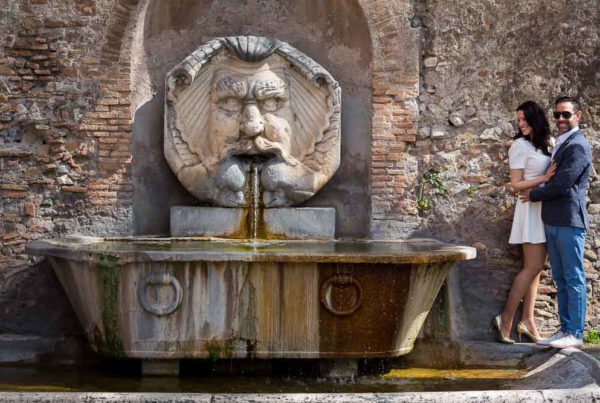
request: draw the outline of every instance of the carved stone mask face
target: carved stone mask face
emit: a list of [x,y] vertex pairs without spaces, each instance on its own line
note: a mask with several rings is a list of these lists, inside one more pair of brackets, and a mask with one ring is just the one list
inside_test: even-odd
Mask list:
[[215,73],[211,90],[211,111],[209,119],[209,141],[218,143],[213,152],[226,151],[228,155],[239,158],[261,156],[263,161],[273,158],[277,158],[295,166],[298,150],[291,154],[291,138],[298,133],[293,130],[295,123],[289,100],[289,88],[283,66],[276,63],[264,64],[258,68],[254,66],[240,66],[239,61],[235,70],[230,65]]
[[[310,197],[329,180],[339,165],[339,88],[330,75],[310,59],[282,42],[252,37],[220,38],[210,42],[191,55],[167,75],[167,97],[165,127],[165,157],[182,184],[201,200],[228,207],[243,207],[249,204],[249,173],[253,164],[258,170],[263,206],[268,207],[288,206],[299,203]],[[257,58],[253,53],[241,54],[246,47],[233,47],[233,51],[227,51],[227,46],[242,39],[256,46],[268,47],[270,52]]]

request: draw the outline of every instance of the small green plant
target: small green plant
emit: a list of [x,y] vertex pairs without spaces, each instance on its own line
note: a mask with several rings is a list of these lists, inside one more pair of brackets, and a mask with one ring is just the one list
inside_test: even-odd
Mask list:
[[469,186],[465,191],[467,195],[471,196],[477,193],[478,191],[477,187],[473,186]]
[[420,211],[426,211],[431,209],[433,205],[433,203],[431,199],[424,197],[417,200],[417,209]]
[[600,345],[600,333],[599,333],[592,329],[588,332],[584,334],[584,341],[587,345],[588,344]]
[[428,183],[432,186],[435,194],[443,194],[447,192],[447,189],[440,175],[440,173],[435,170],[431,169],[425,173],[421,179],[421,181]]
[[417,190],[418,196],[416,204],[418,210],[422,212],[433,209],[433,200],[432,196],[438,194],[444,194],[448,191],[439,172],[433,169],[426,171],[417,183]]

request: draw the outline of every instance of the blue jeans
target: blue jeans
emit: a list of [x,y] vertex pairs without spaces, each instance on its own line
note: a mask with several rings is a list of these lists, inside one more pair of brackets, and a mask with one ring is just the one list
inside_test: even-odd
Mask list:
[[573,335],[578,338],[582,338],[585,323],[586,307],[586,286],[585,271],[583,266],[584,248],[586,233],[585,228],[545,225],[547,248],[552,268],[552,275],[557,287],[558,312],[561,324],[560,330]]

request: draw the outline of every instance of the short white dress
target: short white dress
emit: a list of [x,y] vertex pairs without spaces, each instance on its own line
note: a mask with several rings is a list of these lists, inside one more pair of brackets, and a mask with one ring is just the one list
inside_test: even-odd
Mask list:
[[[523,202],[518,199],[516,203],[511,233],[509,240],[509,244],[536,243],[542,243],[546,242],[544,227],[541,217],[542,202]],[[534,146],[525,138],[520,138],[514,141],[508,153],[509,157],[509,165],[511,169],[524,169],[524,180],[531,180],[543,175],[550,164],[551,160],[549,156],[543,154],[541,150],[536,150]]]

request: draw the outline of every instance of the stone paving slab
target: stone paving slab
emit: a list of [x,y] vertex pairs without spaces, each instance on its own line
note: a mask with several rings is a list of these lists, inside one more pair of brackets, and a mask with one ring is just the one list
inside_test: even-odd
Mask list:
[[316,403],[327,402],[340,403],[344,402],[351,403],[378,402],[402,403],[406,402],[431,403],[443,402],[447,403],[484,402],[497,403],[520,402],[535,403],[558,402],[595,402],[600,401],[600,390],[596,389],[555,389],[557,390],[487,391],[450,392],[392,393],[334,394],[177,394],[155,393],[0,393],[0,402],[29,403],[97,402],[152,403],[255,403],[260,402],[283,403],[291,402]]
[[586,388],[595,388],[600,391],[600,362],[588,354],[575,348],[569,348],[558,351],[547,360],[540,365],[532,369],[524,378],[511,383],[510,385],[506,384],[507,388],[516,389],[541,389],[568,388],[575,390]]
[[583,345],[585,346],[582,348],[582,352],[583,351],[597,359],[600,360],[600,345]]

